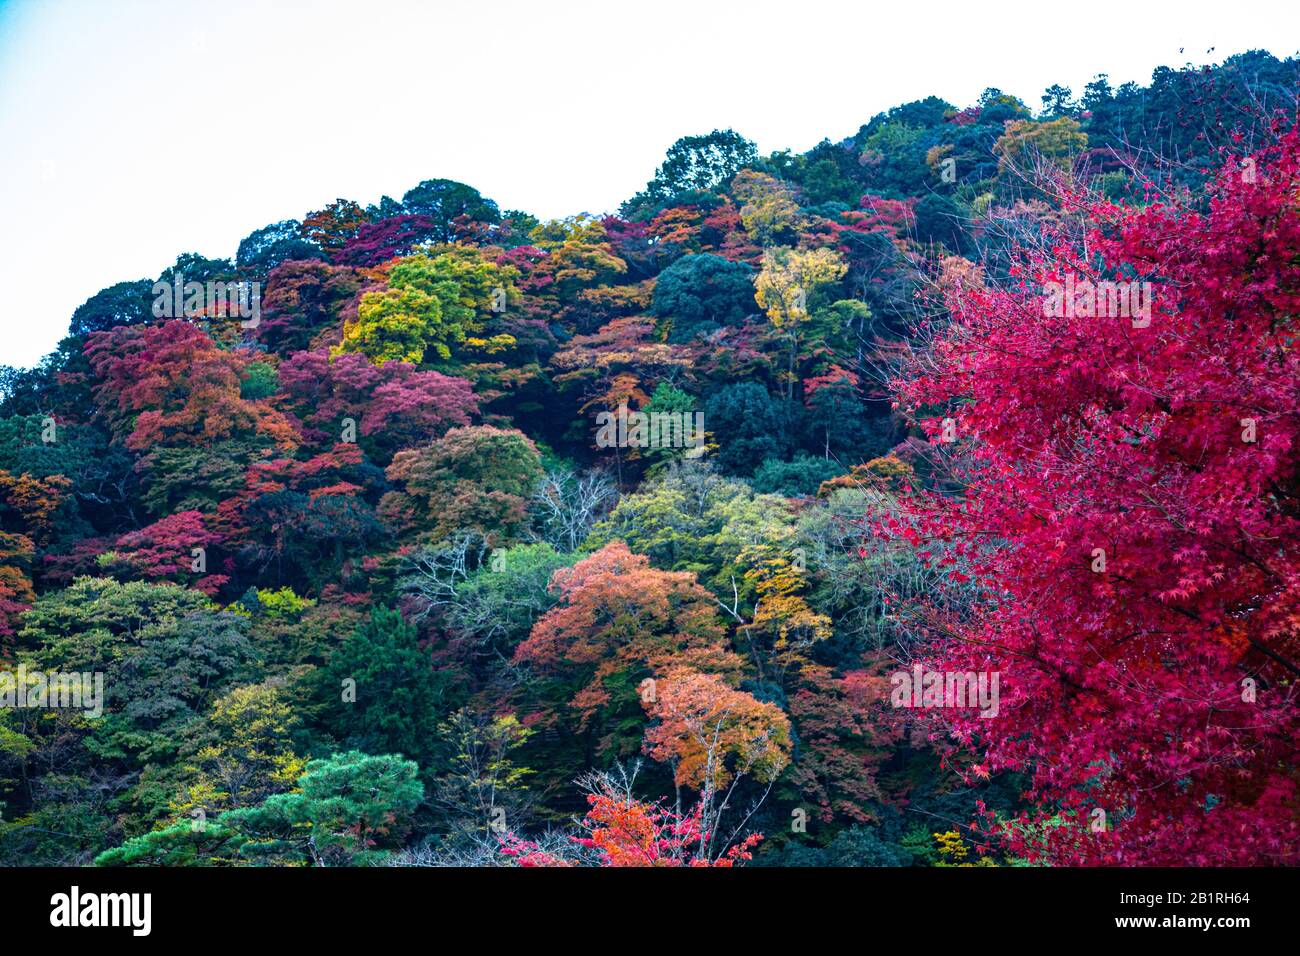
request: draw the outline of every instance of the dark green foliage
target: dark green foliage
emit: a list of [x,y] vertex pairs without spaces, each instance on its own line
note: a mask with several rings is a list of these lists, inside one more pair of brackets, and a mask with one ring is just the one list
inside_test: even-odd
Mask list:
[[171,284],[180,276],[185,282],[236,281],[237,277],[234,264],[228,259],[211,259],[197,253],[186,253],[179,256],[174,264],[163,271],[156,282]]
[[197,612],[181,619],[171,626],[157,629],[136,649],[122,657],[106,693],[110,707],[137,728],[165,731],[196,715],[218,693],[237,679],[251,677],[252,649],[246,634],[247,621],[229,613]]
[[419,645],[416,628],[405,622],[396,610],[379,607],[344,641],[321,671],[316,688],[324,725],[342,744],[371,752],[402,753],[425,764],[437,746],[437,724],[464,702],[450,674],[435,670],[429,653]]
[[800,432],[809,451],[838,461],[847,466],[863,462],[888,450],[887,419],[871,419],[857,387],[844,381],[819,387],[806,399]]
[[500,214],[496,203],[484,197],[475,189],[462,183],[444,179],[433,179],[424,181],[406,192],[402,199],[402,207],[406,213],[428,216],[434,221],[433,238],[437,241],[447,241],[453,238],[453,222],[460,217],[484,223],[495,223],[500,221]]
[[969,251],[970,243],[968,225],[970,214],[969,210],[951,197],[940,193],[930,193],[920,199],[914,207],[915,227],[918,240],[925,243],[940,244],[950,252],[961,255]]
[[278,490],[261,495],[249,503],[245,517],[253,529],[250,542],[241,551],[244,559],[270,576],[274,583],[309,584],[316,586],[340,569],[348,556],[363,550],[383,537],[385,530],[370,504],[362,498],[350,495],[311,494],[292,490]]
[[93,332],[106,331],[118,326],[129,326],[151,321],[154,298],[152,290],[154,284],[145,278],[140,280],[119,282],[97,293],[76,309],[72,316],[69,329],[70,335],[82,335]]
[[720,445],[717,457],[720,469],[729,474],[750,475],[764,459],[783,457],[790,445],[793,415],[792,406],[781,399],[774,397],[761,385],[750,381],[725,386],[708,399],[705,411],[705,428]]
[[255,231],[240,241],[236,256],[236,265],[239,271],[253,279],[264,280],[276,266],[285,261],[303,261],[326,258],[321,249],[313,243],[300,237],[301,221],[291,219],[271,224]]
[[273,795],[259,806],[226,811],[212,821],[197,825],[187,822],[135,838],[94,858],[95,866],[278,865],[357,865],[378,861],[401,843],[413,813],[425,794],[416,764],[397,755],[372,756],[351,750],[309,763],[299,783],[300,792]]
[[821,483],[846,472],[846,468],[834,460],[800,453],[789,461],[767,459],[755,470],[751,485],[756,492],[767,494],[777,494],[789,497],[815,495]]
[[760,865],[800,867],[907,867],[913,865],[914,856],[906,846],[895,843],[887,843],[882,838],[878,827],[855,826],[842,831],[825,848],[801,844],[788,845],[783,852],[759,857]]
[[725,325],[739,325],[749,315],[757,311],[754,299],[753,269],[744,263],[735,263],[710,253],[682,257],[662,272],[656,280],[652,309],[656,316],[670,321],[669,342],[686,342],[700,335],[706,335]]
[[650,216],[660,209],[697,193],[706,193],[726,185],[736,173],[747,166],[752,166],[758,158],[755,145],[733,130],[715,130],[705,135],[682,137],[670,147],[663,162],[644,191],[623,205],[622,213],[630,218],[641,218]]

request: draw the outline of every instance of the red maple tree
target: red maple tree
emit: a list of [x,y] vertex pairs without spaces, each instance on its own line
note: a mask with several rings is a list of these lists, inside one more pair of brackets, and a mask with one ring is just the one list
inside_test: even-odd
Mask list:
[[[1300,142],[1293,133],[1242,165],[1229,161],[1202,197],[1156,197],[1143,208],[1125,209],[1079,197],[1074,209],[1090,225],[1085,235],[1024,249],[1013,287],[973,289],[948,299],[954,319],[897,385],[903,402],[942,443],[946,429],[966,486],[963,496],[918,498],[912,517],[889,521],[886,530],[914,541],[926,536],[942,541],[954,575],[971,574],[988,595],[967,618],[932,617],[936,638],[929,666],[948,671],[1000,671],[1002,701],[995,720],[960,711],[945,717],[957,738],[985,755],[967,772],[1026,771],[1037,810],[986,824],[1014,853],[1059,864],[1230,865],[1300,860],[1296,762],[1300,621],[1300,356],[1294,347],[1300,303]],[[1045,290],[1071,280],[1152,283],[1150,316],[1106,316],[1107,308],[1044,308]]]

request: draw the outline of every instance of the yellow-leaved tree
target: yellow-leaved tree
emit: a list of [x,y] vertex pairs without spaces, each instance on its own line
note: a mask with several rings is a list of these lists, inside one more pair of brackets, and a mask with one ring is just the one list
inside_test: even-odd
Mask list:
[[847,272],[847,266],[838,253],[827,248],[795,249],[783,247],[765,251],[761,269],[755,278],[755,301],[764,311],[774,330],[788,341],[789,347],[788,367],[784,375],[787,383],[788,397],[792,397],[795,378],[795,368],[804,330],[812,311]]
[[388,272],[388,287],[362,295],[356,319],[345,324],[342,341],[333,353],[360,352],[379,365],[392,360],[420,364],[430,350],[443,360],[450,359],[453,345],[490,353],[512,346],[516,340],[510,335],[481,336],[488,317],[518,295],[513,283],[518,271],[487,260],[478,249],[456,245],[441,247],[442,251],[423,253],[397,259]]

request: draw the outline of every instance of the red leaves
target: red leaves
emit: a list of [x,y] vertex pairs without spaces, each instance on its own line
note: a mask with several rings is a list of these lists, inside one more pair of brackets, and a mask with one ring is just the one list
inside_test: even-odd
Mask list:
[[420,371],[405,362],[389,362],[377,367],[362,354],[343,354],[331,360],[327,350],[295,353],[280,365],[280,382],[288,405],[308,426],[308,437],[329,444],[339,439],[342,418],[353,418],[360,436],[388,451],[436,438],[452,426],[467,426],[478,411],[478,402],[469,381],[432,371]]
[[133,450],[148,450],[165,445],[206,445],[254,433],[286,450],[296,446],[297,433],[287,418],[266,403],[241,398],[241,375],[250,360],[245,353],[222,350],[201,328],[185,320],[171,320],[156,326],[121,327],[90,335],[84,351],[99,380],[94,396],[117,435]]
[[[751,834],[718,856],[710,857],[706,850],[708,839],[701,826],[703,808],[700,804],[687,813],[680,813],[653,803],[645,803],[622,795],[595,793],[588,796],[588,809],[582,824],[585,835],[573,839],[579,846],[596,852],[599,865],[610,867],[710,867],[729,868],[752,858],[752,848],[764,838],[762,834]],[[524,867],[572,866],[575,862],[554,852],[547,852],[536,843],[508,834],[501,838],[501,852]]]
[[[923,527],[990,572],[1006,600],[980,609],[940,646],[935,666],[952,670],[1000,669],[1004,675],[1000,718],[956,720],[956,735],[986,738],[989,769],[1028,769],[1043,812],[1000,829],[1012,851],[1060,862],[1195,863],[1294,862],[1300,854],[1294,765],[1300,609],[1300,360],[1292,344],[1294,316],[1300,311],[1300,211],[1294,199],[1300,179],[1294,133],[1276,150],[1256,157],[1260,175],[1250,183],[1229,165],[1212,187],[1208,212],[1158,204],[1134,212],[1098,205],[1082,210],[1094,222],[1086,261],[1063,241],[1047,255],[1029,253],[1019,288],[968,290],[950,302],[956,321],[912,381],[898,384],[907,405],[949,408],[968,456],[964,507],[932,499],[918,507]],[[1157,288],[1149,326],[1137,327],[1127,318],[1055,314],[1043,308],[1042,284],[1071,274],[1094,280],[1149,278]],[[1059,807],[1072,807],[1063,825],[1039,827]]]
[[[164,518],[140,530],[123,535],[117,540],[114,550],[136,575],[148,579],[167,579],[189,584],[206,569],[207,559],[205,552],[196,572],[196,549],[204,550],[219,541],[219,536],[206,526],[204,515],[197,511],[185,511]],[[228,579],[221,575],[211,575],[201,578],[195,586],[209,594],[213,593]]]
[[860,379],[858,375],[833,363],[823,374],[808,378],[803,380],[805,403],[810,402],[813,396],[821,389],[842,390],[854,395],[860,383]]

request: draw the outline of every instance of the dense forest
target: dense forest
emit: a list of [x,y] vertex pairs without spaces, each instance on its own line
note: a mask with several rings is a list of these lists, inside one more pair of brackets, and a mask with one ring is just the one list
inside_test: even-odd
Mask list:
[[1288,864],[1300,858],[1296,678],[1300,673],[1300,148],[1295,129],[1300,62],[1251,51],[1209,68],[1158,69],[1148,84],[1053,86],[1033,105],[991,88],[965,108],[931,97],[877,114],[847,138],[768,156],[731,129],[682,138],[617,214],[542,221],[459,182],[433,178],[369,205],[345,198],[249,233],[231,260],[186,252],[158,275],[112,284],[75,309],[66,338],[37,367],[0,372],[0,865],[939,866]]

